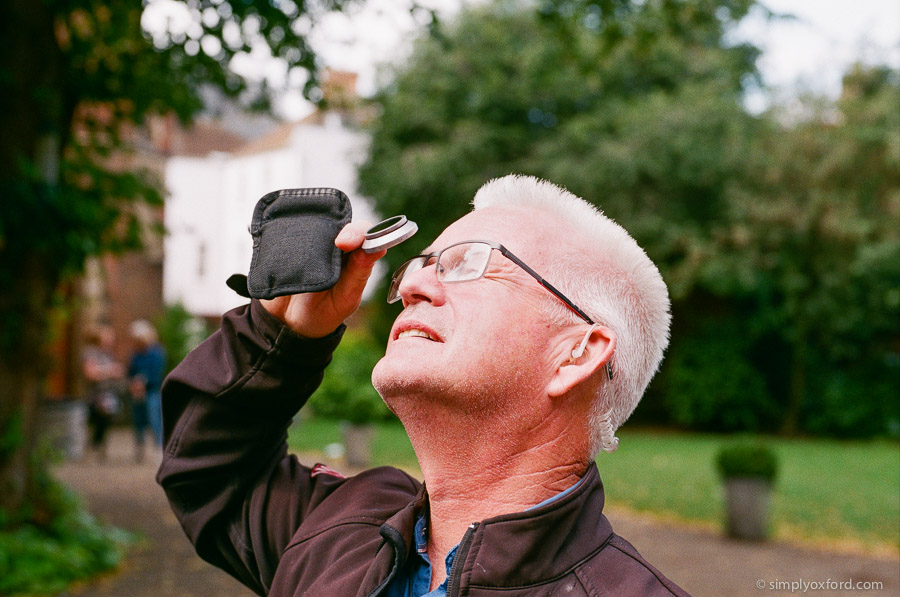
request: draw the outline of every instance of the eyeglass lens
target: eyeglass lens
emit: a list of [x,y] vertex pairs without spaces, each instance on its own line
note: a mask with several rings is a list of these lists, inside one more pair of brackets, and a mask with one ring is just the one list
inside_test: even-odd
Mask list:
[[480,242],[464,242],[447,247],[436,254],[416,256],[405,263],[394,273],[388,295],[388,302],[393,303],[400,299],[399,287],[405,277],[423,268],[435,256],[437,260],[436,267],[437,279],[443,283],[462,282],[476,280],[483,276],[489,263],[492,250],[491,245]]
[[442,282],[458,282],[475,280],[481,277],[487,268],[492,250],[491,246],[483,243],[474,242],[452,245],[444,249],[438,257],[438,279]]

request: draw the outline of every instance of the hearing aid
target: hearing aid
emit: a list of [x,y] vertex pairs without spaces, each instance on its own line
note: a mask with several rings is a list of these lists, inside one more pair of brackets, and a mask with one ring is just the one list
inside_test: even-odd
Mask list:
[[[579,344],[571,353],[571,361],[573,362],[584,354],[585,349],[591,335],[595,328],[600,327],[600,324],[593,324],[587,332]],[[608,360],[605,364],[606,373],[609,380],[613,380],[613,374],[611,364],[612,363]]]

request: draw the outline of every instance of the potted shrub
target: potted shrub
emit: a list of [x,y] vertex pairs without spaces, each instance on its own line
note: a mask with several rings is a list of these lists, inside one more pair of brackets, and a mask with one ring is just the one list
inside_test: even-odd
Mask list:
[[717,465],[718,471],[724,482],[726,507],[726,530],[729,536],[741,539],[756,540],[763,540],[767,533],[770,495],[778,470],[777,458],[770,448],[758,441],[742,441],[720,448],[717,457]]
[[393,416],[371,384],[371,371],[384,352],[366,333],[358,330],[348,330],[333,357],[332,362],[326,370],[323,382],[310,401],[310,407],[316,416],[342,421],[347,464],[353,467],[365,467],[371,465],[371,446],[374,435],[374,423],[387,420]]

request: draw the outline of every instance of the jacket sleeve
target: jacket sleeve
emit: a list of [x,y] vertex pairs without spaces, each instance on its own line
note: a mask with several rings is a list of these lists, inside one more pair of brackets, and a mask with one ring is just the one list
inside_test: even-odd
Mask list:
[[187,356],[166,379],[162,390],[165,449],[157,480],[163,486],[173,510],[200,556],[231,574],[259,594],[267,592],[282,552],[306,515],[344,481],[330,475],[311,475],[309,469],[287,454],[287,430],[292,418],[322,381],[323,372],[342,336],[344,325],[323,339],[305,339],[295,334],[255,302],[226,313],[219,330]]

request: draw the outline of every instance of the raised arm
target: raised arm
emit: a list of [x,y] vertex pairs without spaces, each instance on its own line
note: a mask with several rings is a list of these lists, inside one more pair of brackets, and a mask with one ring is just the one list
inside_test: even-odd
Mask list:
[[164,455],[157,479],[164,488],[175,513],[201,557],[222,568],[262,595],[269,587],[282,552],[306,514],[329,495],[343,481],[330,475],[311,475],[309,469],[287,454],[287,430],[292,418],[317,387],[343,332],[342,321],[358,306],[361,293],[373,265],[384,253],[368,255],[357,249],[362,241],[362,226],[350,224],[334,243],[347,253],[339,283],[329,291],[254,302],[225,314],[220,329],[190,354],[168,377],[163,387]]

